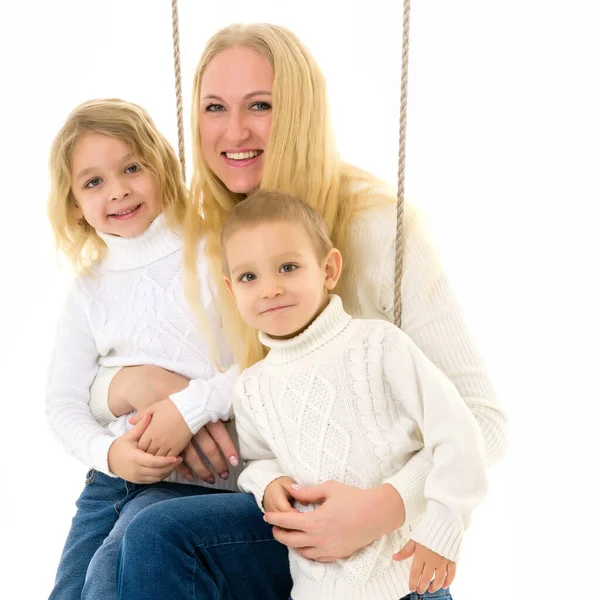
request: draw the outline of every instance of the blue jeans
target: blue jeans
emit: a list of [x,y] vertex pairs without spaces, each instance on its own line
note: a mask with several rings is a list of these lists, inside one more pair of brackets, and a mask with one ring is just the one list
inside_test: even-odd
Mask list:
[[117,556],[126,527],[135,515],[143,509],[158,502],[193,495],[218,493],[214,490],[198,486],[164,482],[148,485],[135,484],[91,470],[87,475],[84,489],[76,504],[77,509],[63,550],[50,600],[117,600]]
[[289,569],[287,548],[273,539],[270,526],[265,522],[252,496],[242,493],[216,494],[170,500],[144,509],[133,518],[124,535],[119,556],[118,597],[123,600],[257,600],[288,600],[292,585]]
[[452,600],[451,594],[449,589],[442,588],[436,592],[431,593],[427,592],[423,594],[418,594],[414,592],[402,598],[401,600],[422,600],[420,599]]

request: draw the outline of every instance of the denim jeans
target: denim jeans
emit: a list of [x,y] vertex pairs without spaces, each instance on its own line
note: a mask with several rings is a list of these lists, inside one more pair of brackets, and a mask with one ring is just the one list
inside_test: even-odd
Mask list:
[[262,514],[251,495],[240,493],[216,494],[169,500],[142,510],[132,519],[124,535],[119,556],[118,597],[122,600],[256,600],[285,600],[289,597],[292,585],[289,569],[287,548],[274,540],[270,526],[262,519]]
[[436,592],[431,593],[427,592],[423,594],[419,594],[415,592],[412,593],[403,597],[401,600],[419,600],[423,599],[425,600],[429,599],[442,600],[452,600],[451,594],[449,589],[442,588]]
[[134,516],[143,509],[154,504],[171,499],[201,494],[215,494],[215,490],[198,486],[164,482],[148,485],[135,484],[91,470],[87,475],[84,489],[76,504],[77,509],[63,550],[50,600],[117,600],[117,556],[126,527]]

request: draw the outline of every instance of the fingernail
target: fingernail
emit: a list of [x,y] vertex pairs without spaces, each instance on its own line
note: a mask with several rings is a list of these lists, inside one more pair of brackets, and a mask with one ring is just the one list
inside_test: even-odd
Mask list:
[[207,480],[206,481],[211,484],[214,484],[215,482],[215,478],[211,476],[212,477],[207,478]]
[[266,523],[267,521],[266,515],[263,515],[263,519]]
[[234,455],[235,456],[231,456],[229,459],[230,464],[235,467],[236,466],[238,466],[238,458]]
[[229,473],[227,472],[223,472],[225,473],[220,474],[220,476],[223,480],[227,480],[229,477]]
[[188,474],[185,475],[186,480],[191,481],[189,482],[194,481],[194,477],[192,475]]
[[299,490],[303,488],[303,485],[295,483],[291,485],[291,488],[295,490]]

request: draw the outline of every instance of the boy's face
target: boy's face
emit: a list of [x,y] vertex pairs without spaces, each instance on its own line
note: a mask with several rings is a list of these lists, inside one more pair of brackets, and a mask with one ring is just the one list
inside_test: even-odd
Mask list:
[[126,238],[136,237],[143,234],[161,210],[157,186],[152,175],[135,160],[128,145],[122,140],[95,133],[85,133],[80,136],[73,149],[71,159],[71,189],[77,205],[76,214],[78,218],[83,217],[92,227],[98,231]]
[[302,224],[290,222],[274,222],[244,226],[231,234],[226,244],[226,255],[230,276],[225,281],[235,299],[239,312],[247,324],[276,338],[288,338],[298,334],[308,326],[327,304],[328,290],[333,289],[338,280],[341,267],[341,256],[334,248],[326,258],[319,259],[312,240]]

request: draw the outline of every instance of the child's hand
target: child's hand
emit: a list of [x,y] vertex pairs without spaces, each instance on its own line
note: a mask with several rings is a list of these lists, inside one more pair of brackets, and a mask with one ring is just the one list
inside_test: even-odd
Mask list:
[[410,540],[399,552],[393,555],[393,559],[399,561],[405,560],[414,554],[409,581],[409,588],[411,592],[416,592],[423,595],[426,591],[435,592],[442,588],[448,588],[454,580],[456,573],[456,563],[447,559],[422,545]]
[[133,483],[144,484],[155,483],[162,480],[178,467],[182,459],[174,457],[162,457],[154,456],[143,451],[138,448],[138,443],[143,435],[151,420],[150,415],[145,415],[134,428],[115,440],[110,447],[108,455],[108,464],[111,472],[125,480]]
[[[156,456],[179,456],[192,438],[192,434],[181,414],[171,399],[167,398],[152,405],[145,411],[145,415],[152,415],[152,420],[139,441],[138,448],[143,451]],[[129,418],[130,423],[135,424],[142,418],[139,414]]]
[[296,512],[291,503],[293,499],[289,492],[289,486],[295,483],[290,477],[279,477],[270,483],[265,490],[263,498],[263,507],[266,512],[288,512],[292,511]]

